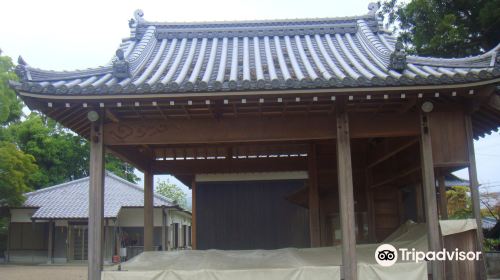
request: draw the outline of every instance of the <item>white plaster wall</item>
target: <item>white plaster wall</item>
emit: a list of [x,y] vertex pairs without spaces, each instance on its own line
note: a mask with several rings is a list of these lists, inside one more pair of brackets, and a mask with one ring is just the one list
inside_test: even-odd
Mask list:
[[11,209],[11,222],[25,223],[29,223],[32,222],[31,218],[37,209]]
[[[144,223],[144,215],[143,208],[122,208],[118,216],[117,224],[121,227],[143,227]],[[189,214],[180,211],[169,209],[168,212],[168,220],[167,225],[171,225],[173,223],[178,223],[182,225],[191,225],[191,218]],[[154,227],[162,227],[162,208],[154,208]]]

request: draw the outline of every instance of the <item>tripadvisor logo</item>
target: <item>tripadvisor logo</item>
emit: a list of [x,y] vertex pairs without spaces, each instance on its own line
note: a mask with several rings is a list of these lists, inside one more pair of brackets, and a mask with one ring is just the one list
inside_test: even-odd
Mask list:
[[375,254],[375,259],[379,265],[386,267],[391,266],[397,261],[398,257],[397,251],[395,247],[389,244],[382,244],[376,249]]
[[411,261],[417,263],[424,261],[435,261],[433,260],[443,261],[447,260],[452,261],[465,261],[480,260],[481,251],[475,252],[471,251],[467,252],[456,249],[452,251],[448,251],[445,249],[436,252],[432,251],[424,252],[415,250],[414,248],[410,250],[406,248],[401,248],[397,249],[393,246],[389,244],[382,244],[375,250],[375,259],[378,264],[385,267],[391,266],[397,262],[398,258],[402,261]]

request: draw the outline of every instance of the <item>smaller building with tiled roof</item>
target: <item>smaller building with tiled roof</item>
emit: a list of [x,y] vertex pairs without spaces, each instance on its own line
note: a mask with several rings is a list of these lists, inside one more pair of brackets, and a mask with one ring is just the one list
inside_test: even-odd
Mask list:
[[[10,209],[11,221],[9,228],[9,235],[8,248],[5,254],[8,262],[28,262],[33,263],[50,262],[72,262],[85,261],[87,257],[88,229],[87,229],[89,189],[89,177],[79,179],[25,194],[26,199],[21,207]],[[105,194],[104,209],[105,227],[104,231],[105,239],[105,259],[110,262],[113,256],[121,253],[122,257],[129,258],[142,251],[144,206],[144,189],[109,172],[105,173]],[[154,193],[154,243],[157,250],[186,249],[190,247],[191,213],[160,194]]]

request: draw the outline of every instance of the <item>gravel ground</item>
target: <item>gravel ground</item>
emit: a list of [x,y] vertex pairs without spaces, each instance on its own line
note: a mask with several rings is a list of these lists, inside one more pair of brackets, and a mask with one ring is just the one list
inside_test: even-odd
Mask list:
[[87,280],[87,266],[79,265],[81,266],[71,265],[56,265],[52,266],[42,265],[35,266],[21,265],[0,265],[0,280],[70,280]]

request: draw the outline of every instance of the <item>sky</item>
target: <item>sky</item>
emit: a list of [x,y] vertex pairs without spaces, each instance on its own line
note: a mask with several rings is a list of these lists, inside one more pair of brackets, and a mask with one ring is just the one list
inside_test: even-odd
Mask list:
[[[29,65],[38,68],[54,70],[67,70],[82,69],[106,64],[112,57],[122,39],[130,36],[128,22],[136,9],[143,9],[145,20],[174,22],[185,21],[222,21],[235,20],[336,17],[362,15],[368,12],[368,4],[375,0],[300,0],[254,0],[250,1],[232,0],[208,0],[156,1],[145,0],[137,1],[94,0],[78,1],[56,1],[52,0],[36,1],[17,0],[15,1],[5,1],[0,6],[2,10],[0,18],[0,49],[15,60],[21,54]],[[492,190],[500,191],[500,133],[497,132],[475,142],[475,146],[479,181],[486,186],[493,186]],[[467,179],[467,171],[459,171],[458,175]],[[174,178],[169,178],[172,182],[182,185]],[[188,187],[182,187],[189,194]],[[168,178],[163,176],[154,180]]]

